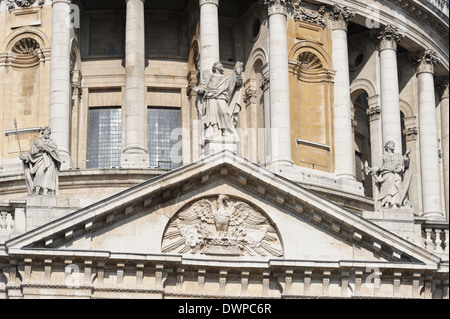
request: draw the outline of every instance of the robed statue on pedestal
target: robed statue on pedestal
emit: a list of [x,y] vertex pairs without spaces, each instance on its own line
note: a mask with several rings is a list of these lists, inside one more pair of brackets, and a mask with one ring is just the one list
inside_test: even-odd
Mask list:
[[403,155],[395,152],[395,143],[392,141],[388,141],[384,147],[385,151],[381,160],[378,165],[372,168],[369,167],[367,161],[365,164],[365,173],[368,175],[372,175],[379,190],[378,201],[377,199],[376,206],[377,210],[381,208],[387,209],[392,208],[402,208],[404,207],[411,208],[412,205],[407,196],[411,181],[410,158],[409,159],[410,149]]
[[25,154],[21,154],[20,157],[23,163],[25,178],[29,194],[42,195],[57,195],[58,189],[58,181],[61,164],[61,160],[58,154],[58,148],[56,142],[50,137],[51,133],[51,129],[48,127],[44,127],[41,132],[42,136],[35,141],[31,147],[29,152]]
[[197,108],[202,121],[203,129],[203,139],[206,141],[228,136],[232,136],[237,137],[236,124],[237,126],[237,116],[241,110],[242,100],[242,89],[243,81],[242,77],[243,67],[243,62],[237,62],[232,75],[230,76],[224,74],[224,67],[220,62],[216,62],[212,67],[212,75],[209,71],[202,75],[201,83],[193,89],[198,94],[197,102]]

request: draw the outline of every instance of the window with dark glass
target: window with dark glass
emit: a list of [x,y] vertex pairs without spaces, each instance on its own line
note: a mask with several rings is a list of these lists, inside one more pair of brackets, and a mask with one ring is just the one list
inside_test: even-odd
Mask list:
[[90,108],[89,113],[88,146],[87,163],[87,168],[111,168],[120,166],[121,152],[121,110],[119,106],[114,108]]
[[150,166],[154,168],[166,169],[170,170],[180,167],[182,164],[182,145],[181,140],[182,136],[181,131],[181,113],[179,108],[149,107],[148,112],[148,150],[150,161]]

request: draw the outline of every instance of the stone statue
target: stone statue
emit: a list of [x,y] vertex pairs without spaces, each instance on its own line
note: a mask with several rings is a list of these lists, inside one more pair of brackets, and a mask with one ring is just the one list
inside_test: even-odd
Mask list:
[[367,162],[365,164],[365,171],[366,175],[372,174],[379,190],[379,194],[376,207],[381,208],[400,208],[407,207],[412,208],[412,204],[408,200],[407,195],[411,181],[411,172],[409,168],[410,158],[409,159],[410,149],[403,155],[394,152],[395,150],[395,143],[392,141],[388,141],[385,145],[384,149],[385,151],[380,162],[376,167],[370,168]]
[[241,110],[242,98],[242,89],[243,81],[242,77],[243,67],[243,62],[237,62],[232,75],[230,76],[225,75],[223,65],[219,62],[215,62],[212,68],[212,74],[206,71],[199,86],[194,87],[194,91],[198,94],[197,104],[197,108],[202,120],[204,132],[203,137],[205,141],[214,139],[215,137],[232,136],[237,136],[236,128],[238,115]]
[[23,161],[25,177],[29,193],[31,194],[44,195],[57,195],[59,174],[61,163],[58,153],[58,149],[55,141],[50,137],[51,131],[50,127],[46,127],[41,130],[42,137],[38,138],[31,147],[29,152],[20,156],[21,160]]

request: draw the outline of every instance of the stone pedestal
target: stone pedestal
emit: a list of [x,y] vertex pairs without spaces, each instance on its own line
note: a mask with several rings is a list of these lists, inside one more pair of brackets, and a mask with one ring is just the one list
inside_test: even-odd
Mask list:
[[237,154],[237,148],[239,141],[238,137],[237,136],[235,137],[217,137],[212,140],[207,140],[204,145],[203,150],[205,156],[213,155],[214,154],[219,153],[225,150],[228,150],[236,154]]
[[59,196],[28,195],[27,199],[26,208],[26,231],[29,231],[67,215],[79,209],[80,207],[80,201],[77,199],[69,199]]
[[409,208],[394,209],[381,209],[377,211],[363,211],[361,216],[380,226],[420,246],[422,241],[421,226],[422,220],[416,220],[413,209]]

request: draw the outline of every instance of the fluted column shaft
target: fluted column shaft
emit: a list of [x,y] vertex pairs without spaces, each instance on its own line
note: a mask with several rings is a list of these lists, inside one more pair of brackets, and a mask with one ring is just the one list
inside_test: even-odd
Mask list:
[[352,13],[343,8],[335,6],[332,11],[330,20],[332,32],[333,64],[336,71],[334,86],[334,138],[335,160],[335,172],[337,177],[347,179],[355,180],[355,159],[353,147],[352,112],[351,113],[350,81],[348,51],[347,29],[348,21],[354,17],[354,13]]
[[272,134],[271,139],[271,166],[275,167],[292,165],[291,146],[290,107],[289,72],[287,38],[287,14],[285,5],[280,4],[276,1],[268,4],[269,22],[269,68],[270,88],[271,130]]
[[402,145],[402,135],[400,109],[398,76],[397,61],[397,44],[404,36],[398,32],[397,28],[388,25],[378,34],[380,62],[380,75],[381,97],[381,110],[382,134],[383,146],[389,141],[394,141],[395,145],[395,152],[403,154]]
[[125,62],[125,71],[126,75],[125,82],[125,141],[121,164],[122,167],[149,167],[149,162],[146,141],[146,132],[147,112],[145,100],[146,95],[145,76],[145,31],[144,4],[145,0],[126,0],[126,29]]
[[57,144],[60,154],[61,159],[63,162],[61,167],[62,171],[73,167],[70,151],[71,104],[70,61],[70,42],[71,38],[70,31],[71,27],[70,23],[70,8],[71,2],[68,0],[52,0],[52,37],[51,42],[52,48],[50,70],[50,94],[49,123],[52,133],[52,137]]
[[200,8],[200,63],[201,77],[206,72],[211,73],[213,64],[220,61],[219,40],[219,31],[218,12],[219,0],[199,0]]
[[442,206],[440,175],[438,135],[437,116],[436,117],[435,101],[434,66],[438,61],[433,52],[428,49],[424,54],[419,57],[418,62],[417,74],[418,82],[419,114],[419,129],[422,189],[424,217],[433,220],[443,220],[441,205]]

